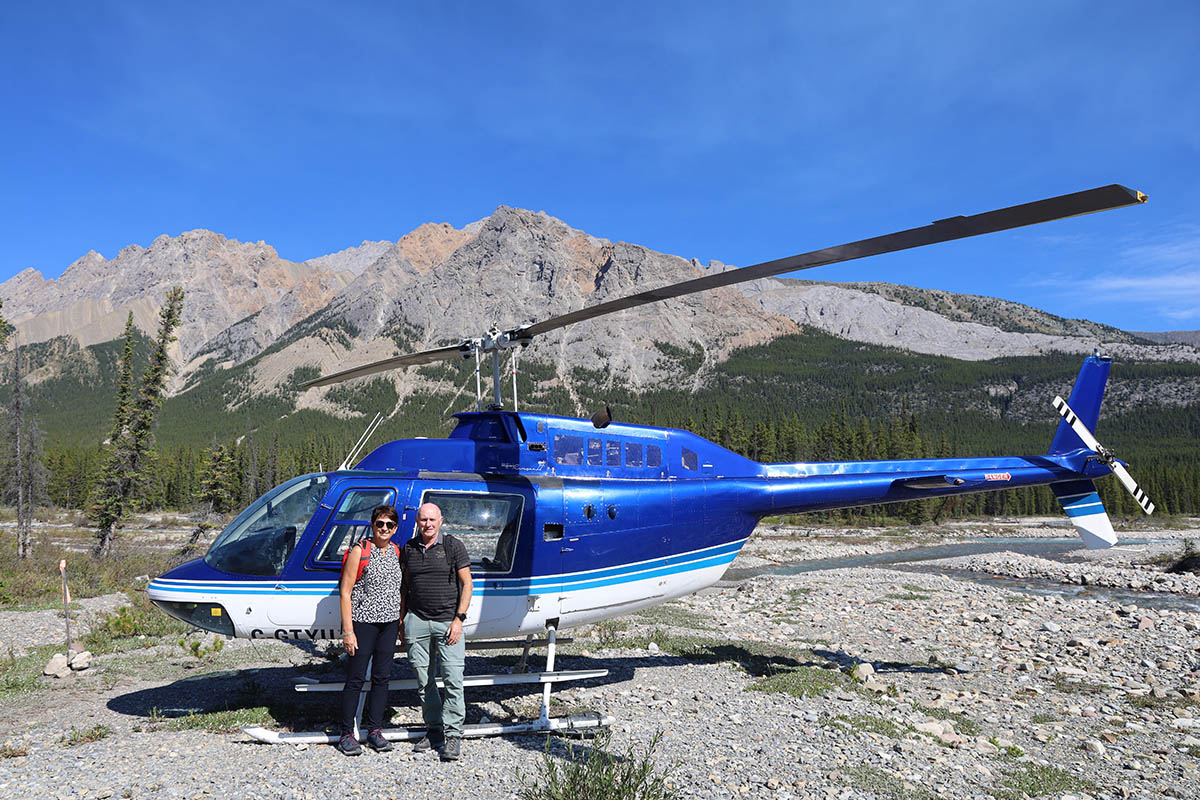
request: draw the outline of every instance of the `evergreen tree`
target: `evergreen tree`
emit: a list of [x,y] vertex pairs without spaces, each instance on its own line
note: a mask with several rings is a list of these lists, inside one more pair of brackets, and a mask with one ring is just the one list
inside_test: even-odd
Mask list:
[[237,463],[231,449],[219,444],[214,443],[212,447],[203,451],[201,472],[199,478],[199,500],[208,505],[211,511],[224,514],[230,511],[237,498],[233,485],[236,479]]
[[143,374],[140,390],[135,400],[130,400],[132,385],[132,327],[130,318],[126,328],[126,343],[128,347],[128,362],[124,351],[122,357],[122,378],[129,363],[129,379],[124,384],[127,393],[122,404],[121,383],[118,387],[118,405],[114,415],[113,430],[116,434],[110,441],[108,456],[96,489],[92,515],[98,529],[97,534],[96,555],[108,556],[118,526],[134,507],[145,480],[147,467],[152,458],[153,428],[169,369],[168,347],[176,338],[175,334],[182,313],[183,291],[179,286],[167,291],[166,300],[159,313],[159,326],[150,360]]
[[28,396],[18,353],[14,353],[10,373],[12,387],[9,408],[9,447],[5,467],[5,501],[14,504],[16,515],[17,553],[19,558],[27,558],[32,552],[32,525],[35,507],[40,502],[44,502],[46,493],[47,471],[43,461],[42,434],[36,420],[28,414]]

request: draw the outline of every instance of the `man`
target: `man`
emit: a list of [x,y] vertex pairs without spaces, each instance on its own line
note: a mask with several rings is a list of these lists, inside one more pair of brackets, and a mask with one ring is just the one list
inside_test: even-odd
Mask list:
[[[407,542],[402,552],[404,599],[402,607],[403,628],[409,659],[415,671],[427,734],[413,748],[419,752],[439,747],[442,761],[459,759],[465,714],[463,683],[465,648],[462,628],[473,591],[469,557],[465,547],[457,538],[440,534],[443,520],[440,508],[432,503],[425,503],[418,509],[416,523],[417,535]],[[436,685],[439,661],[445,692],[445,702]]]

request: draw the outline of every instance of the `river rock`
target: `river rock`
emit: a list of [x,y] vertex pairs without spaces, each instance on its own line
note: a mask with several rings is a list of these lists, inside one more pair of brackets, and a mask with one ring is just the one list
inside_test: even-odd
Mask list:
[[89,651],[85,650],[73,655],[69,662],[69,668],[74,671],[82,671],[89,668],[92,662],[93,654]]
[[872,664],[868,663],[859,663],[853,667],[850,674],[856,680],[863,682],[867,682],[876,675]]
[[58,653],[52,657],[43,670],[43,675],[62,678],[72,673],[71,671],[66,654]]

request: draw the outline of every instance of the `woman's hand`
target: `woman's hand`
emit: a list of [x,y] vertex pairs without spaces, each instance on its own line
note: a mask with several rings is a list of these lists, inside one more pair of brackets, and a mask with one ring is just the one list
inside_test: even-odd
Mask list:
[[357,642],[355,634],[352,631],[344,635],[343,640],[346,651],[349,656],[353,656],[357,649]]

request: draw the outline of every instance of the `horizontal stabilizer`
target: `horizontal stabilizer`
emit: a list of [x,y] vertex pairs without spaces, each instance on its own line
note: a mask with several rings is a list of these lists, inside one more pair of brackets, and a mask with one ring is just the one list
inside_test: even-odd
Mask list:
[[1088,549],[1104,549],[1112,546],[1117,542],[1117,538],[1105,509],[1092,482],[1088,480],[1056,483],[1050,485],[1059,503]]

